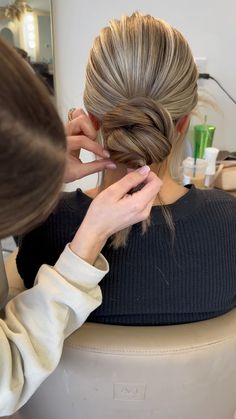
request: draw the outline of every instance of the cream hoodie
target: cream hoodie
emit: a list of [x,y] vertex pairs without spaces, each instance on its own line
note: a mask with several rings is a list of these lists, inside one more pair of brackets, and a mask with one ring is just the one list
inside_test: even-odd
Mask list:
[[9,302],[5,308],[5,318],[0,320],[0,416],[9,415],[16,411],[28,400],[38,387],[56,367],[61,356],[64,339],[83,324],[90,313],[101,304],[102,298],[100,288],[97,284],[108,271],[108,263],[102,255],[99,256],[94,267],[88,264],[73,253],[67,245],[54,267],[43,265],[39,270],[34,287],[20,294]]

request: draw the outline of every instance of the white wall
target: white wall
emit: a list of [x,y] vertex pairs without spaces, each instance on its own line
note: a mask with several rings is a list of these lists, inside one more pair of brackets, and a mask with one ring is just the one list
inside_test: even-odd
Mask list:
[[39,43],[39,52],[38,61],[43,62],[50,64],[52,63],[52,50],[51,29],[51,21],[49,13],[48,15],[37,15],[38,21]]
[[[116,1],[106,0],[66,0],[52,0],[53,8],[53,22],[56,84],[58,103],[61,114],[64,118],[68,109],[73,106],[79,106],[83,104],[82,100],[84,83],[84,72],[89,50],[95,37],[101,28],[106,25],[111,18],[118,18],[123,14],[129,14],[136,10],[159,17],[167,21],[181,31],[187,39],[195,57],[207,57],[207,71],[222,83],[226,90],[236,99],[236,26],[235,22],[236,10],[236,0],[230,0],[219,1],[213,0],[200,0],[196,1],[182,0],[168,0],[164,1],[150,0],[120,0]],[[236,107],[218,87],[213,81],[203,82],[203,87],[214,99],[222,113],[207,109],[208,122],[216,125],[215,145],[221,149],[236,150]],[[82,187],[89,187],[94,184],[94,177],[82,183]]]

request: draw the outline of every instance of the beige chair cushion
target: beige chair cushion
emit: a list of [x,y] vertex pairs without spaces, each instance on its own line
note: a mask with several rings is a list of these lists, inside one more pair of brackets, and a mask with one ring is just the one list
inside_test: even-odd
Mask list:
[[[131,327],[104,325],[87,323],[66,340],[62,357],[57,369],[41,386],[34,396],[20,411],[20,419],[188,419],[236,419],[236,308],[225,315],[211,320],[175,326],[149,327]],[[21,281],[9,277],[10,286],[18,290]],[[8,275],[17,275],[15,268],[7,266]],[[14,264],[14,257],[10,262]]]
[[21,412],[22,419],[63,419],[67,417],[73,419],[233,419],[236,408],[236,309],[231,312],[218,318],[203,322],[177,326],[153,327],[128,327],[92,324],[88,323],[69,337],[65,343],[62,359],[57,369],[46,381]]

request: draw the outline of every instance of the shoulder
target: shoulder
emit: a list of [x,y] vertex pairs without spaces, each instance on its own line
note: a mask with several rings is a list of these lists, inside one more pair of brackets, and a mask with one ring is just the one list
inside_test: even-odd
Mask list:
[[83,212],[85,208],[87,212],[87,210],[91,202],[91,198],[86,194],[81,191],[81,189],[77,189],[76,191],[70,192],[63,192],[57,206],[56,207],[53,212],[53,214],[55,214],[61,211],[74,211],[77,213],[82,211]]
[[202,195],[208,202],[232,202],[235,206],[236,202],[236,197],[225,191],[217,189],[211,189],[209,190],[198,190],[198,193]]
[[232,195],[224,191],[216,189],[210,190],[198,190],[198,194],[202,199],[203,205],[206,215],[208,212],[209,217],[213,217],[220,222],[221,221],[225,221],[232,222],[234,226],[236,223],[236,198]]
[[74,232],[82,222],[86,214],[91,202],[91,199],[79,189],[75,191],[71,192],[63,192],[57,205],[53,211],[45,221],[36,229],[33,231],[40,233],[44,233],[52,236],[52,241],[55,234],[63,236],[63,232]]
[[19,249],[17,257],[17,267],[21,277],[23,278],[25,286],[28,288],[33,285],[35,277],[40,266],[45,263],[49,265],[53,266],[65,247],[66,243],[70,242],[84,218],[91,201],[92,200],[79,190],[72,192],[67,192],[62,194],[57,206],[45,221],[29,232],[18,239],[19,245]]
[[60,245],[60,248],[63,248],[65,244],[69,241],[83,220],[91,201],[80,189],[72,192],[66,192],[62,193],[57,205],[55,208],[45,221],[37,226],[32,230],[25,234],[19,237],[19,241],[20,249],[28,247],[27,248],[31,250],[35,247],[36,248],[47,249],[51,248],[52,249]]
[[206,205],[217,208],[230,208],[236,210],[236,197],[235,197],[229,193],[221,190],[216,189],[213,189],[209,190],[198,190],[199,197],[201,195]]

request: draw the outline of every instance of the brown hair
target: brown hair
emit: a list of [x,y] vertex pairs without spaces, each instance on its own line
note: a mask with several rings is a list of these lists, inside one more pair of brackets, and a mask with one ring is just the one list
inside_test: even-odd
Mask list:
[[[100,124],[99,139],[110,152],[111,158],[115,161],[125,163],[129,167],[137,167],[145,164],[158,163],[160,169],[170,154],[173,158],[170,169],[173,174],[173,167],[178,164],[176,156],[183,139],[176,131],[176,122],[183,116],[190,113],[198,103],[197,86],[198,72],[188,43],[178,31],[162,20],[148,15],[144,16],[137,12],[130,17],[124,16],[119,20],[110,21],[110,26],[103,29],[95,40],[91,50],[86,72],[86,83],[84,95],[84,102],[88,112],[96,117]],[[116,234],[113,243],[115,247],[125,243],[128,229]],[[145,231],[146,222],[142,222]]]
[[0,186],[0,238],[21,233],[32,228],[35,224],[42,221],[55,204],[62,186],[65,164],[65,154],[66,146],[64,129],[56,110],[45,88],[30,68],[13,49],[0,38]]

